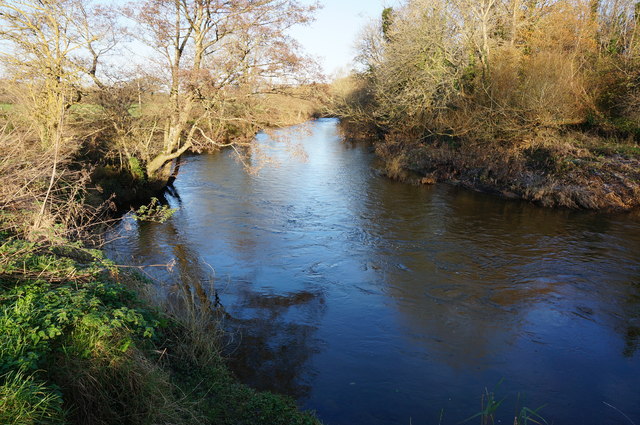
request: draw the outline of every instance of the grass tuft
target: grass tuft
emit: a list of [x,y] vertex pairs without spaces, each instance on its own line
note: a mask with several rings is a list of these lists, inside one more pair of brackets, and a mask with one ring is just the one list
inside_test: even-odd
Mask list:
[[0,423],[10,425],[53,424],[65,423],[65,412],[62,407],[62,398],[60,392],[47,386],[33,375],[26,375],[22,370],[13,370],[0,376]]

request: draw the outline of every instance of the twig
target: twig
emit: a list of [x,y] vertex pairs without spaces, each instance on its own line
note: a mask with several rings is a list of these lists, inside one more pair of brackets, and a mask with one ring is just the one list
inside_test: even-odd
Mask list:
[[45,212],[47,202],[53,186],[55,181],[55,178],[57,170],[59,149],[62,128],[64,116],[64,101],[60,103],[62,106],[59,119],[55,142],[54,151],[54,159],[53,168],[49,184],[41,209],[39,214],[34,225],[34,229],[38,230],[43,216]]

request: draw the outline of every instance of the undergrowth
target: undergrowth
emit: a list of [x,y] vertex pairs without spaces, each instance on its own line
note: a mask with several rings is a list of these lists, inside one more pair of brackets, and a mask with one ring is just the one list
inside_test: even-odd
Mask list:
[[152,297],[143,297],[149,285],[137,275],[121,272],[97,250],[86,249],[79,243],[49,245],[25,240],[5,232],[0,237],[0,424],[257,424],[314,424],[318,422],[311,414],[301,413],[293,401],[277,395],[256,392],[237,382],[227,369],[219,350],[219,315],[210,304],[195,300],[175,306],[151,304]]

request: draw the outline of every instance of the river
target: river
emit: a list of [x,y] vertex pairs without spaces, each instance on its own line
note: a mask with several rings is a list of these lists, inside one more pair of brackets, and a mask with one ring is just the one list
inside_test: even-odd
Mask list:
[[[487,389],[504,401],[496,416],[504,423],[513,423],[514,412],[522,407],[537,408],[550,424],[640,424],[640,220],[637,215],[544,209],[524,202],[506,200],[445,185],[414,186],[392,181],[380,175],[369,146],[344,141],[334,118],[310,122],[303,131],[289,135],[289,143],[274,142],[264,133],[256,137],[272,164],[248,173],[232,152],[187,157],[168,202],[179,211],[166,223],[136,223],[126,219],[119,228],[120,237],[110,244],[110,254],[122,262],[147,265],[172,263],[174,267],[146,269],[170,290],[172,283],[187,277],[200,279],[214,285],[228,317],[225,323],[233,340],[228,348],[232,366],[244,383],[294,396],[303,407],[315,410],[324,424],[457,424],[481,410],[481,396]],[[303,147],[306,155],[293,154],[295,143]],[[253,155],[252,162],[264,161],[263,155]]]

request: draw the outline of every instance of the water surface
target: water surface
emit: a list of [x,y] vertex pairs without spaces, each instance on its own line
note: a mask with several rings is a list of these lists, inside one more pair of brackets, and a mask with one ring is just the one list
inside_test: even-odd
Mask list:
[[[170,272],[164,268],[147,268],[169,288],[179,279],[194,278],[209,282],[212,275],[234,338],[229,356],[240,379],[260,388],[292,395],[306,408],[315,409],[325,424],[455,424],[479,412],[485,387],[506,399],[498,416],[511,424],[517,408],[546,406],[540,411],[550,424],[640,424],[640,220],[635,216],[546,209],[441,185],[418,187],[395,182],[378,175],[369,147],[343,141],[336,120],[324,119],[310,123],[309,134],[294,136],[306,150],[306,159],[282,147],[267,151],[281,163],[250,174],[229,152],[189,157],[175,185],[176,194],[166,196],[178,212],[166,224],[125,222],[119,229],[123,237],[111,244],[111,254],[130,264],[174,264]],[[258,143],[279,146],[262,133]]]

